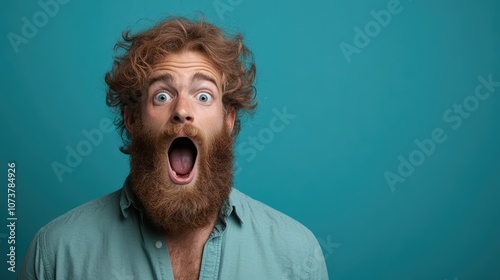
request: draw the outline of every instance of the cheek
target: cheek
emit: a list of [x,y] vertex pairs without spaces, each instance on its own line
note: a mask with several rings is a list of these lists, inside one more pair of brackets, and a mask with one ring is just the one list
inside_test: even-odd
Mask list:
[[199,123],[204,129],[207,133],[209,135],[216,135],[223,129],[225,120],[224,115],[222,108],[215,110],[206,115],[203,119],[202,117],[203,123]]
[[147,106],[142,108],[141,113],[141,120],[143,125],[147,127],[157,127],[164,126],[166,121],[168,120],[168,112],[165,110],[158,110],[156,109],[152,106]]

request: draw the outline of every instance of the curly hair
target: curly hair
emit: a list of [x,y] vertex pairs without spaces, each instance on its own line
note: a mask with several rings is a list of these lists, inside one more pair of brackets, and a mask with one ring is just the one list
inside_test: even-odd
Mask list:
[[105,81],[107,85],[106,104],[115,110],[116,115],[115,124],[124,143],[120,150],[127,155],[131,137],[125,126],[123,115],[125,107],[129,107],[134,116],[140,116],[140,96],[146,92],[152,69],[165,55],[187,51],[196,51],[205,55],[222,74],[222,88],[224,109],[234,108],[236,115],[235,125],[232,133],[235,138],[240,130],[240,118],[244,113],[253,114],[257,104],[255,97],[256,90],[253,84],[256,73],[256,69],[252,54],[244,44],[242,35],[228,36],[219,28],[203,20],[192,21],[182,17],[168,18],[149,29],[134,35],[129,30],[122,33],[122,41],[118,41],[114,48],[115,53],[120,51],[124,54],[115,56],[112,69],[105,76]]

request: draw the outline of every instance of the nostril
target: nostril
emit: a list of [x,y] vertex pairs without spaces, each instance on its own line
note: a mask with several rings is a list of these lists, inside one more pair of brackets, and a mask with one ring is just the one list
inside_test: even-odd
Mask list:
[[190,122],[194,119],[192,117],[188,115],[189,116],[174,115],[173,117],[173,121],[178,122],[182,122],[186,121]]

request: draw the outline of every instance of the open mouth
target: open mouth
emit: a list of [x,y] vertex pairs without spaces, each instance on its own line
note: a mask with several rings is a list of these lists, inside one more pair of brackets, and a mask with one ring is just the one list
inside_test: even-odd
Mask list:
[[186,137],[180,137],[173,140],[168,150],[169,170],[170,179],[176,184],[188,184],[193,180],[195,171],[195,165],[197,157],[197,150],[196,146],[190,138]]

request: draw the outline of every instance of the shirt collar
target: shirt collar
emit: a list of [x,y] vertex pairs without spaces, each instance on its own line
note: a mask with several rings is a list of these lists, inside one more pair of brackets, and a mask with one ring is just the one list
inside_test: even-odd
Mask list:
[[[122,214],[124,218],[128,218],[131,206],[133,206],[137,211],[141,212],[141,210],[137,203],[135,195],[132,190],[131,180],[129,175],[126,179],[123,185],[120,198],[120,209]],[[225,222],[233,213],[235,217],[240,223],[244,223],[240,213],[242,210],[240,206],[239,201],[236,196],[237,196],[238,191],[233,188],[228,199],[223,203],[219,217]]]
[[228,198],[223,204],[221,208],[220,216],[221,220],[225,222],[226,221],[228,217],[233,216],[235,217],[237,221],[243,224],[243,218],[241,214],[241,208],[238,199],[236,199],[235,195],[238,191],[236,189],[232,188],[231,192]]
[[124,218],[128,218],[129,212],[129,208],[133,205],[138,211],[139,209],[136,205],[135,200],[135,196],[132,190],[130,176],[128,176],[125,181],[122,188],[120,199],[120,207],[122,214]]

